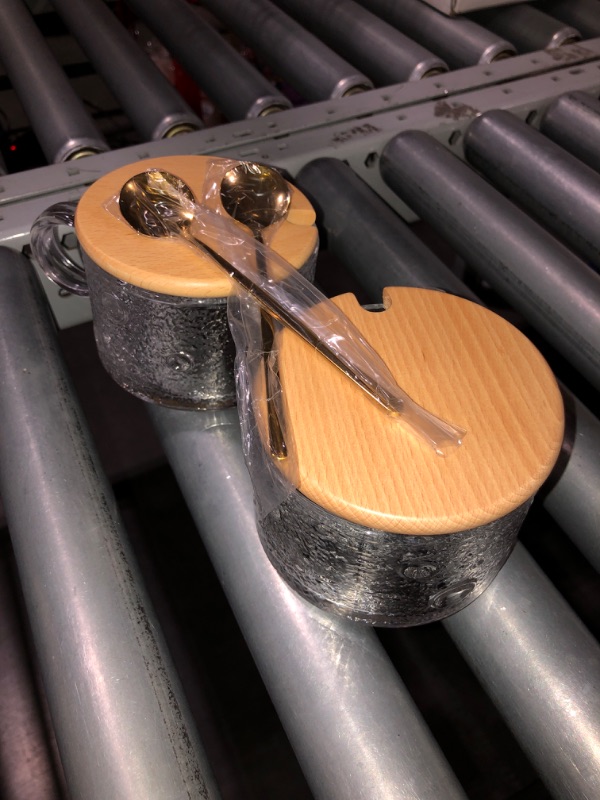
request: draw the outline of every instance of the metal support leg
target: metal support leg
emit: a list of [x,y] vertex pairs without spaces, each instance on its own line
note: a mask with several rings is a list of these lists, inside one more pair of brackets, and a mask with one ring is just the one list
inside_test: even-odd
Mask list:
[[558,799],[587,800],[600,796],[600,646],[552,585],[522,546],[518,546],[490,588],[468,607],[445,621],[444,625],[492,699],[553,795]]
[[381,159],[381,169],[384,180],[423,219],[432,225],[458,253],[537,328],[543,336],[596,386],[600,389],[600,276],[444,147],[427,134],[417,131],[408,131],[393,138],[386,147]]
[[50,0],[67,24],[97,70],[120,102],[125,112],[144,139],[158,139],[180,132],[199,129],[203,126],[201,121],[162,74],[136,44],[102,0]]
[[472,122],[464,138],[464,147],[467,160],[505,194],[523,206],[590,263],[600,269],[600,175],[510,112],[499,109],[485,112]]
[[3,0],[0,4],[0,59],[27,114],[45,155],[49,162],[60,162],[83,155],[105,151],[109,148],[88,115],[61,68],[55,60],[22,0]]
[[202,5],[210,10],[246,43],[259,53],[272,68],[307,100],[314,101],[333,99],[372,88],[372,82],[359,72],[294,20],[275,6],[270,0],[253,0],[252,4],[245,0],[202,0]]
[[72,392],[58,349],[48,308],[29,261],[12,250],[1,249],[0,260],[0,487],[64,770],[72,800],[147,800],[151,798],[214,798],[218,796],[187,705],[119,520],[115,501],[89,441],[84,420]]
[[203,540],[316,799],[321,800],[414,800],[447,800],[465,797],[372,630],[326,614],[301,599],[283,583],[263,552],[255,526],[252,488],[243,457],[236,409],[220,412],[187,412],[153,406],[152,413],[168,457]]
[[276,111],[291,107],[290,101],[277,91],[273,85],[220,36],[218,32],[200,17],[185,0],[125,0],[131,9],[149,26],[179,60],[193,78],[231,121],[240,119],[257,117]]
[[319,3],[309,0],[277,0],[277,4],[311,31],[323,39],[338,52],[361,70],[378,85],[389,85],[411,80],[417,80],[430,75],[447,71],[447,66],[441,59],[406,37],[397,30],[372,14],[352,0],[323,0]]
[[574,92],[562,96],[549,106],[542,119],[540,129],[545,135],[563,147],[587,165],[600,172],[600,102],[595,97],[583,92]]

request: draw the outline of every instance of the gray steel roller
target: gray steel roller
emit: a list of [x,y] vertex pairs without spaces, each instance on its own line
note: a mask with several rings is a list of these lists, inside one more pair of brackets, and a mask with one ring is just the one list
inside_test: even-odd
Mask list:
[[170,462],[199,531],[316,800],[415,800],[464,800],[464,794],[372,629],[316,609],[290,590],[279,577],[262,549],[256,528],[252,487],[242,452],[237,411],[189,412],[153,406],[151,412]]
[[598,0],[545,0],[543,7],[548,14],[576,28],[587,38],[594,38],[600,36],[600,10]]
[[444,626],[479,679],[552,794],[556,799],[585,800],[600,797],[600,646],[521,545],[517,547],[492,585],[472,604],[444,622]]
[[0,488],[64,771],[72,800],[147,800],[152,797],[215,798],[219,797],[183,693],[118,516],[115,498],[98,462],[61,358],[48,305],[30,261],[14,251],[0,248]]
[[385,148],[380,162],[382,176],[391,187],[419,216],[430,224],[453,246],[455,250],[538,329],[542,335],[596,386],[600,389],[600,276],[476,173],[425,132],[408,131],[393,138]]
[[372,14],[353,0],[326,0],[316,3],[311,0],[277,0],[277,5],[322,39],[361,70],[378,85],[388,85],[421,78],[447,71],[448,67],[440,58],[414,42],[387,23]]
[[230,120],[258,117],[291,107],[291,103],[259,72],[234,49],[213,27],[197,14],[185,0],[126,0],[127,4],[156,34],[167,47],[179,60],[192,77]]
[[579,159],[600,173],[600,102],[594,97],[584,92],[572,92],[556,99],[547,109],[540,123],[540,130],[548,137],[566,149]]
[[484,27],[488,28],[498,35],[504,37],[514,45],[520,53],[525,53],[538,50],[555,48],[581,40],[581,34],[577,29],[556,20],[528,3],[519,3],[514,5],[495,8],[478,12],[472,15],[473,20]]
[[512,198],[559,236],[590,263],[600,268],[600,175],[513,114],[503,110],[491,110],[480,115],[471,123],[463,141],[467,160],[505,194]]
[[[398,215],[356,175],[348,165],[336,159],[317,159],[304,167],[297,175],[296,182],[309,197],[317,210],[329,250],[341,260],[366,292],[370,303],[380,303],[383,288],[392,285],[416,286],[441,289],[478,302],[478,298],[414,234]],[[572,394],[563,388],[567,410],[567,435],[562,456],[544,500],[545,508],[600,573],[600,530],[598,524],[598,505],[600,481],[600,421]]]
[[373,83],[290,17],[268,0],[201,0],[201,4],[211,11],[246,43],[259,53],[272,68],[307,100],[316,101],[341,97],[372,88]]
[[381,303],[383,289],[388,286],[398,285],[436,288],[477,301],[476,297],[459,279],[411,230],[408,225],[343,162],[336,159],[315,159],[301,169],[295,181],[317,209],[320,221],[326,233],[327,248],[339,258],[365,290],[371,303]]
[[3,0],[0,4],[0,59],[25,110],[42,149],[49,162],[59,162],[85,155],[106,151],[109,147],[95,126],[48,47],[22,0]]
[[195,130],[202,127],[202,122],[147,56],[141,50],[102,0],[50,0],[64,20],[98,72],[103,78],[140,134],[146,139],[159,139],[180,132]]
[[480,63],[488,63],[514,55],[516,51],[512,44],[463,16],[450,17],[440,12],[420,0],[358,0],[363,6],[396,27],[402,32],[441,57],[452,68],[459,68]]

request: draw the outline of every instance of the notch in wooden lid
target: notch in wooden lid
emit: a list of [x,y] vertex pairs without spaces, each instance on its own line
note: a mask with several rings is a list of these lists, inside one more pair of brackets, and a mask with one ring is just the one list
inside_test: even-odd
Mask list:
[[[136,232],[119,216],[106,210],[106,204],[119,195],[121,188],[132,176],[151,168],[163,169],[181,178],[191,189],[198,200],[202,197],[208,168],[219,158],[203,156],[170,156],[139,161],[120,168],[100,178],[84,194],[78,203],[75,225],[80,245],[90,258],[105,271],[119,279],[150,291],[168,295],[198,297],[225,297],[232,293],[232,281],[209,256],[203,257],[200,252],[178,239],[157,239]],[[291,185],[291,201],[286,219],[274,227],[274,231],[265,230],[264,238],[272,248],[297,268],[302,267],[314,252],[317,242],[314,210],[305,196]]]
[[555,378],[540,353],[525,336],[501,317],[475,303],[441,292],[412,288],[391,288],[384,290],[385,311],[378,313],[362,310],[353,295],[344,295],[333,300],[363,332],[367,340],[387,363],[399,385],[422,406],[468,431],[461,446],[442,458],[400,422],[394,420],[324,358],[288,330],[281,334],[279,366],[284,394],[286,425],[293,447],[293,478],[299,491],[331,513],[368,527],[406,534],[444,534],[473,528],[500,518],[526,501],[537,491],[553,467],[561,447],[564,424],[563,403]]

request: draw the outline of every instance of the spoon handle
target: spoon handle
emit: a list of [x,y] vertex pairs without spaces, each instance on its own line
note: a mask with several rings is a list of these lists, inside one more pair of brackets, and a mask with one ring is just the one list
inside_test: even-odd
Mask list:
[[[317,290],[310,284],[311,298],[290,293],[284,283],[291,270],[296,283],[301,278],[291,266],[265,246],[248,237],[243,240],[257,254],[273,259],[274,271],[284,278],[279,281],[259,275],[255,268],[245,266],[249,263],[243,258],[227,259],[188,228],[184,234],[190,243],[210,254],[215,261],[268,312],[281,323],[292,330],[325,357],[393,416],[402,418],[433,447],[438,454],[444,455],[447,447],[459,446],[464,431],[440,419],[417,404],[399,388],[385,363],[364,339],[360,333],[326,297],[317,298]],[[285,297],[277,296],[286,291]]]

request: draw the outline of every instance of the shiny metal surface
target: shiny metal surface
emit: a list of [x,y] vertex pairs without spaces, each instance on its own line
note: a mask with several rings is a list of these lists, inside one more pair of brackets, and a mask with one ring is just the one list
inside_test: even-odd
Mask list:
[[290,107],[290,101],[277,91],[273,85],[246,60],[184,0],[126,0],[128,6],[146,23],[177,58],[198,84],[223,112],[229,120],[252,118]]
[[317,4],[309,0],[277,0],[277,5],[326,42],[335,50],[366,74],[375,84],[383,86],[411,80],[418,80],[429,75],[447,71],[447,65],[440,58],[414,42],[352,0],[324,0]]
[[261,230],[282,220],[286,217],[291,200],[290,188],[280,172],[268,166],[250,162],[244,162],[228,170],[222,180],[220,188],[220,198],[224,209],[231,217],[249,228],[255,238],[262,241]]
[[556,99],[545,112],[540,124],[540,130],[548,137],[557,143],[593,169],[600,172],[600,101],[590,94],[583,92],[572,92]]
[[407,224],[346,164],[338,159],[318,158],[304,166],[297,175],[296,182],[313,204],[326,234],[327,247],[349,270],[366,292],[368,303],[381,303],[383,288],[396,285],[441,289],[477,302],[477,297],[415,234]]
[[210,10],[248,45],[258,52],[283,80],[287,82],[308,101],[326,100],[373,87],[371,81],[343,59],[269,0],[254,0],[250,3],[246,0],[202,0],[201,5]]
[[68,160],[81,151],[100,152],[110,149],[95,126],[48,47],[22,0],[4,0],[0,5],[0,60],[6,70],[24,108],[46,157],[50,163]]
[[537,218],[588,262],[600,269],[600,175],[552,141],[510,112],[497,109],[480,114],[471,124],[464,138],[464,147],[467,160],[494,185]]
[[52,4],[64,20],[96,69],[105,81],[140,134],[146,139],[163,138],[177,125],[187,125],[191,131],[202,127],[202,122],[133,39],[102,0],[51,0]]
[[64,770],[73,800],[147,800],[151,798],[218,798],[213,781],[156,619],[142,587],[138,571],[118,516],[115,500],[95,456],[83,418],[74,397],[55,340],[52,321],[32,267],[24,257],[4,248],[0,253],[0,487]]
[[463,16],[447,16],[420,0],[359,0],[362,6],[381,17],[417,42],[441,57],[452,68],[459,68],[479,63],[488,63],[516,54],[516,49],[512,44],[469,19]]
[[591,38],[600,36],[600,16],[597,0],[545,0],[544,5],[544,11],[550,15],[578,29],[587,38]]
[[433,138],[421,131],[409,131],[393,138],[385,148],[380,162],[383,178],[409,206],[443,236],[446,241],[538,330],[560,352],[596,386],[600,388],[600,276]]
[[11,567],[8,534],[4,530],[0,547],[0,706],[2,718],[0,729],[0,796],[5,800],[65,800],[59,777],[60,766],[55,763],[51,740],[51,733],[47,730],[35,679],[34,668],[30,660],[18,602],[18,592]]
[[467,608],[447,620],[443,624],[492,699],[554,797],[572,800],[590,800],[600,796],[600,646],[521,545],[517,547],[492,586]]
[[577,398],[566,396],[567,430],[571,429],[566,438],[567,456],[566,464],[550,487],[544,498],[544,505],[546,509],[569,536],[598,572],[600,571],[600,421]]
[[260,544],[255,524],[252,488],[243,457],[236,411],[192,413],[154,407],[151,411],[173,470],[238,621],[315,797],[319,800],[415,800],[464,800],[464,795],[373,631],[320,611],[289,590],[271,566]]
[[518,4],[479,11],[471,16],[473,20],[497,34],[505,38],[515,46],[518,52],[523,53],[546,49],[552,49],[581,40],[581,33],[574,28],[554,19],[539,9],[527,3]]

